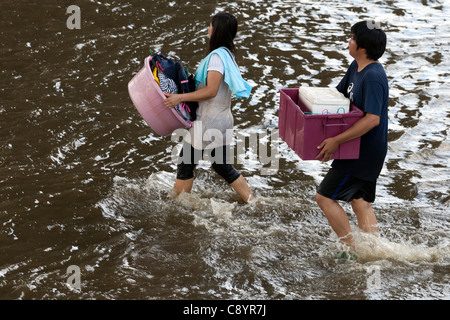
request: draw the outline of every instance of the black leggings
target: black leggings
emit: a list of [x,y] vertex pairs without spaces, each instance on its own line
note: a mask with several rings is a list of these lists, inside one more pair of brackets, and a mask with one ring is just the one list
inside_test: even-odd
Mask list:
[[194,149],[189,143],[184,143],[183,147],[180,153],[177,166],[177,179],[184,180],[192,179],[194,176],[194,170],[203,156],[205,151],[211,159],[212,167],[219,175],[225,179],[228,184],[230,184],[239,178],[240,174],[231,164],[229,160],[229,154],[227,150],[229,151],[229,146],[225,146],[212,149],[202,150]]

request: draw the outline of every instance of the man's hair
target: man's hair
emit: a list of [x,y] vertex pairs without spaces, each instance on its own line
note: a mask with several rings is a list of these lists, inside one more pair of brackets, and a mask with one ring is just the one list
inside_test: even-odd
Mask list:
[[361,21],[354,24],[351,28],[351,32],[353,37],[356,42],[358,49],[362,48],[366,49],[367,57],[368,59],[376,61],[384,54],[386,48],[386,44],[387,40],[385,32],[380,28],[379,24],[369,20],[367,21]]

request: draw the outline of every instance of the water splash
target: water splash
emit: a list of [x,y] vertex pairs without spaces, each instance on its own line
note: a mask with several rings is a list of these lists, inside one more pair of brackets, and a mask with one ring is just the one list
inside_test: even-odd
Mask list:
[[338,260],[347,260],[356,262],[362,265],[369,263],[376,263],[385,260],[394,262],[415,263],[435,263],[444,262],[450,259],[450,246],[445,245],[439,245],[428,247],[426,245],[416,244],[407,239],[401,239],[391,240],[384,236],[377,234],[363,232],[357,228],[354,228],[353,234],[355,241],[355,248],[351,249],[347,246],[339,241],[334,233],[330,236],[330,240],[333,241],[331,245],[321,248],[319,255],[325,259]]

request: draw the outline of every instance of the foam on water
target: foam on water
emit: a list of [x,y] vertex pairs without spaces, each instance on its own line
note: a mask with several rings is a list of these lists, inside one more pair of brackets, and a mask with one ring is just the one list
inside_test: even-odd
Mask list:
[[[275,211],[282,206],[294,209],[300,200],[289,195],[270,195],[257,196],[255,200],[248,204],[240,203],[237,199],[232,197],[233,190],[226,190],[216,186],[209,181],[197,181],[192,193],[183,193],[173,200],[167,198],[173,186],[176,174],[167,172],[158,172],[151,175],[148,179],[132,180],[121,177],[115,177],[115,192],[98,204],[106,218],[113,218],[120,222],[125,222],[124,216],[116,214],[131,201],[143,198],[147,195],[153,195],[149,200],[157,208],[163,203],[175,211],[183,207],[193,217],[192,222],[193,226],[203,228],[215,236],[229,236],[262,238],[277,234],[291,232],[292,225],[256,223],[252,212],[268,212]],[[391,240],[384,235],[364,233],[354,226],[353,230],[356,246],[355,252],[359,258],[357,262],[364,263],[380,260],[388,260],[413,263],[424,262],[440,262],[450,259],[450,245],[444,243],[430,247],[425,246],[426,238],[422,239],[425,244],[418,244],[416,240],[407,239],[404,235]],[[334,258],[343,251],[348,251],[347,247],[341,244],[334,233],[330,232],[328,239],[332,244],[321,247],[316,253],[325,258]],[[263,183],[261,179],[249,179],[251,188],[257,191],[261,189],[270,189],[267,182]],[[228,194],[224,197],[218,197],[210,196],[217,193]],[[315,237],[314,241],[321,242],[320,237]],[[302,225],[295,225],[300,229],[302,229]],[[251,182],[255,180],[255,186]],[[309,223],[307,227],[313,227]]]
[[355,251],[361,262],[380,260],[391,260],[414,263],[427,262],[440,262],[450,258],[450,246],[442,247],[438,246],[428,247],[411,243],[410,241],[404,240],[400,242],[395,242],[381,236],[362,232],[356,232],[355,235],[356,245],[356,249]]
[[[253,202],[245,205],[228,185],[220,183],[220,178],[212,175],[212,170],[200,171],[191,193],[183,193],[175,199],[167,199],[175,180],[175,173],[163,171],[151,174],[148,178],[131,179],[124,177],[115,177],[112,193],[98,204],[105,218],[115,221],[116,229],[123,230],[123,236],[129,244],[121,255],[122,263],[120,270],[129,285],[138,287],[140,282],[154,281],[159,271],[146,267],[156,256],[160,265],[175,265],[178,270],[194,253],[174,254],[170,248],[165,248],[165,243],[178,247],[185,246],[186,239],[199,238],[194,260],[199,260],[193,265],[204,264],[206,278],[212,277],[220,289],[200,290],[201,286],[173,286],[172,291],[179,297],[194,293],[220,298],[250,298],[281,297],[295,299],[308,295],[312,298],[324,298],[310,293],[302,293],[305,286],[312,285],[327,288],[327,276],[322,279],[323,273],[327,274],[331,271],[345,278],[350,273],[366,277],[370,268],[380,268],[384,282],[391,274],[395,274],[408,267],[425,268],[432,266],[447,266],[450,262],[450,244],[445,242],[433,243],[432,238],[439,237],[435,226],[430,224],[427,229],[428,213],[424,212],[422,234],[404,233],[400,230],[384,229],[386,225],[395,224],[396,216],[391,216],[392,207],[387,204],[376,208],[380,223],[380,235],[366,234],[353,225],[356,244],[357,261],[343,259],[339,257],[342,252],[348,251],[332,231],[318,207],[305,205],[306,195],[294,190],[282,191],[272,187],[272,181],[269,177],[248,179],[250,187],[257,196]],[[367,289],[364,294],[372,298],[385,298],[387,294]],[[170,237],[164,229],[172,229]],[[433,219],[440,218],[438,210]],[[145,222],[147,218],[151,222],[151,227]],[[391,287],[390,294],[396,290]]]

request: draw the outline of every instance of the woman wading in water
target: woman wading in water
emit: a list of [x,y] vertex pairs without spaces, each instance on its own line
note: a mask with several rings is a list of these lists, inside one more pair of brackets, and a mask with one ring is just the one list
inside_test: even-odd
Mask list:
[[251,87],[242,77],[234,58],[236,49],[233,41],[237,33],[238,21],[233,15],[224,12],[213,15],[208,29],[209,41],[209,54],[204,58],[195,74],[196,84],[196,91],[185,94],[165,94],[167,98],[163,101],[166,107],[172,108],[184,101],[198,101],[197,118],[189,132],[184,139],[183,146],[179,156],[176,181],[172,193],[172,197],[176,197],[182,192],[191,192],[194,180],[194,170],[206,151],[212,162],[212,167],[239,195],[246,204],[254,199],[253,195],[245,179],[232,165],[229,158],[231,152],[227,152],[233,136],[229,134],[233,130],[234,120],[231,111],[231,99],[233,94],[237,97],[250,97]]

